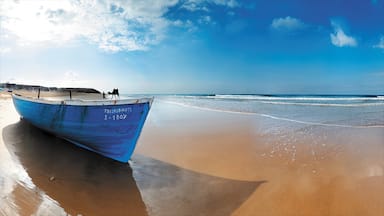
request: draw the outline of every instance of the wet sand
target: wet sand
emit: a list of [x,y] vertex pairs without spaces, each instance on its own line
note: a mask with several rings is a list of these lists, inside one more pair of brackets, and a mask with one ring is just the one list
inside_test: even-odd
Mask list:
[[[153,105],[132,160],[129,164],[122,164],[82,149],[33,127],[24,121],[20,121],[10,99],[0,99],[0,126],[1,130],[0,149],[0,215],[142,215],[349,215],[384,215],[384,128],[341,128],[304,125],[294,132],[274,134],[266,131],[264,127],[265,119],[259,116],[225,113],[188,108],[158,100]],[[279,125],[279,120],[271,120],[274,124]]]

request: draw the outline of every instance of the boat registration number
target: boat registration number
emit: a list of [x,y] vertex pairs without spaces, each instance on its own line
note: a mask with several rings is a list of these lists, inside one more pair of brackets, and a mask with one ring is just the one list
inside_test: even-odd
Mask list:
[[132,108],[128,107],[129,108],[120,108],[104,109],[104,120],[123,120],[127,118],[128,114],[132,112]]

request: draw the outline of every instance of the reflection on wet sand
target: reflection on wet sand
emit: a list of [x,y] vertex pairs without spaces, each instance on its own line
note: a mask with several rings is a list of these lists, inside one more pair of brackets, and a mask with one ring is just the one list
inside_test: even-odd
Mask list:
[[[116,162],[102,157],[90,152],[83,150],[49,134],[47,134],[25,122],[21,120],[19,123],[8,126],[3,130],[3,136],[5,145],[15,154],[22,164],[35,185],[46,194],[56,201],[68,213],[72,215],[82,214],[85,215],[120,215],[129,212],[135,215],[146,215],[146,210],[140,194],[132,175],[132,170],[129,165]],[[19,198],[15,200],[23,200],[23,198]],[[22,204],[19,208],[25,208]]]
[[9,209],[2,213],[16,212],[20,215],[44,214],[63,215],[69,214],[74,215],[194,215],[229,215],[239,207],[255,190],[263,182],[248,182],[231,180],[205,175],[190,171],[162,162],[139,155],[135,155],[129,164],[122,164],[77,147],[63,140],[46,133],[34,127],[23,120],[4,128],[2,133],[5,145],[12,156],[15,163],[19,161],[28,174],[32,181],[32,185],[25,184],[18,179],[11,194],[1,198],[8,202]]

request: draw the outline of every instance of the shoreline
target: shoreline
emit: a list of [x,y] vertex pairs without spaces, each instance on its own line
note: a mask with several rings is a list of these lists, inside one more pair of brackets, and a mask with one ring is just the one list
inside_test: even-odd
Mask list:
[[[246,115],[254,116],[258,116],[272,119],[277,120],[285,121],[289,122],[302,124],[314,126],[336,127],[345,128],[355,128],[359,129],[370,128],[384,128],[384,125],[354,125],[332,124],[322,123],[316,122],[302,121],[294,119],[265,114],[252,112],[236,111],[223,110],[196,106],[179,103],[171,101],[165,101],[164,99],[163,103],[167,103],[188,108],[196,109],[204,111],[219,112],[231,114]],[[367,104],[367,106],[371,106],[371,104]]]
[[7,99],[11,98],[11,93],[3,91],[0,91],[0,99]]

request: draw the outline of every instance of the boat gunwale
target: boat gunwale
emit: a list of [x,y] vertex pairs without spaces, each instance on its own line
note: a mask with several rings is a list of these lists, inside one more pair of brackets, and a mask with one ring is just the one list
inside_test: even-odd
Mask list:
[[17,99],[24,100],[37,103],[53,105],[62,105],[83,106],[96,106],[117,105],[122,105],[137,104],[148,103],[151,107],[152,101],[153,103],[154,98],[141,98],[123,99],[119,99],[111,100],[113,99],[99,100],[91,100],[73,99],[57,100],[53,100],[42,98],[35,98],[21,95],[17,94],[12,94],[12,97]]

